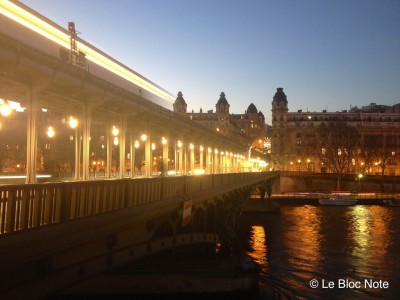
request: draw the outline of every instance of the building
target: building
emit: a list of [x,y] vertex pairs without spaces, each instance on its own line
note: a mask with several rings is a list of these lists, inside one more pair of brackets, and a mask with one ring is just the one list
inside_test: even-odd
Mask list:
[[[288,171],[327,172],[335,172],[333,164],[342,163],[341,170],[347,173],[370,174],[400,175],[400,104],[391,106],[371,104],[362,108],[352,107],[349,111],[331,112],[324,111],[320,112],[304,112],[300,110],[296,112],[289,112],[288,99],[282,88],[277,88],[272,103],[272,113],[271,150],[274,168]],[[333,144],[333,135],[343,144]],[[354,138],[350,138],[350,132],[355,132]],[[339,127],[345,130],[343,132],[339,131]],[[344,138],[349,135],[346,142]]]
[[188,118],[197,123],[201,124],[214,130],[225,136],[231,137],[241,141],[244,144],[251,146],[255,141],[259,144],[259,140],[262,140],[261,144],[264,145],[266,134],[266,129],[265,118],[262,112],[257,110],[256,106],[252,102],[248,107],[244,114],[234,114],[230,113],[230,105],[227,100],[224,92],[221,92],[220,97],[215,106],[216,108],[215,113],[212,109],[204,113],[201,108],[199,112],[187,112],[187,105],[185,100],[184,100],[182,92],[179,92],[173,106],[174,111]]

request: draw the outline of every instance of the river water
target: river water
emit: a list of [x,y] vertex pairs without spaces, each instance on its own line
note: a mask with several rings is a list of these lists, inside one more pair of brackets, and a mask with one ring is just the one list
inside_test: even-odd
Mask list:
[[238,247],[260,265],[260,293],[256,299],[400,299],[400,207],[393,207],[373,205],[342,206],[338,207],[305,205],[303,206],[281,206],[281,214],[252,213],[243,217]]

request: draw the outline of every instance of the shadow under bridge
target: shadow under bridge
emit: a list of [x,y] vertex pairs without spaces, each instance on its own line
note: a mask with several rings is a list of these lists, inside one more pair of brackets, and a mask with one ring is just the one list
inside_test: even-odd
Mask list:
[[38,299],[50,296],[76,283],[142,258],[175,248],[193,244],[213,244],[220,243],[228,247],[231,240],[234,236],[239,216],[248,198],[259,185],[272,186],[273,181],[280,176],[277,172],[259,172],[152,178],[30,184],[0,186],[0,254],[2,258],[0,262],[0,299]]

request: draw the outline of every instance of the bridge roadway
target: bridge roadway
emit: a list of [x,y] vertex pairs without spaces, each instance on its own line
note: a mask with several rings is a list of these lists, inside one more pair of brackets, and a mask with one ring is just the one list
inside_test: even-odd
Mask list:
[[94,276],[140,259],[171,249],[194,244],[220,244],[227,249],[235,236],[239,217],[251,194],[258,188],[271,193],[275,180],[280,174],[276,172],[252,172],[248,173],[217,174],[196,176],[161,177],[148,179],[126,179],[10,185],[0,185],[0,257],[0,299],[41,299],[52,295]]

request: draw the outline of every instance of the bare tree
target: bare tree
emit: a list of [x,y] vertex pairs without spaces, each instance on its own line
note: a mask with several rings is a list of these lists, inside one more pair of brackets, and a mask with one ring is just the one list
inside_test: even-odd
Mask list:
[[368,141],[367,146],[372,158],[375,162],[374,165],[381,167],[381,190],[384,191],[384,177],[386,168],[393,154],[392,154],[396,149],[396,134],[386,134],[384,135],[374,135],[368,136]]
[[373,147],[371,147],[371,151],[373,156],[376,161],[378,166],[380,166],[381,170],[381,175],[385,175],[385,170],[390,158],[392,157],[392,153],[395,149],[395,136],[387,135],[378,135],[380,136],[376,136],[376,139]]
[[359,136],[358,130],[354,126],[350,126],[345,122],[340,120],[335,122],[330,123],[329,126],[322,126],[320,129],[320,134],[321,148],[320,157],[328,169],[336,175],[337,179],[337,190],[341,190],[341,182],[344,175],[350,171],[352,160],[356,152],[358,144]]
[[366,135],[363,129],[362,127],[360,131],[359,146],[357,153],[357,166],[356,171],[362,174],[364,174],[368,172],[372,165],[373,161],[373,156],[370,147],[371,140],[369,135]]

